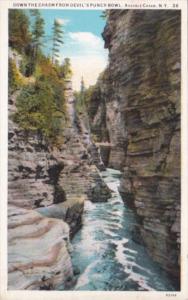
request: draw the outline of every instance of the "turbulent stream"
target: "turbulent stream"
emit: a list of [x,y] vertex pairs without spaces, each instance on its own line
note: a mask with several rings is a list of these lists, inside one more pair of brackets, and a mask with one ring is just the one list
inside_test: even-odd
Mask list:
[[113,192],[111,198],[105,203],[92,203],[87,201],[85,205],[85,211],[83,217],[83,225],[81,229],[75,236],[72,241],[73,248],[72,257],[74,268],[81,272],[77,276],[77,280],[72,290],[96,290],[111,291],[115,290],[134,291],[155,290],[166,291],[175,290],[170,280],[167,276],[152,260],[148,255],[146,249],[132,240],[132,230],[135,220],[133,212],[125,206],[118,191],[120,172],[112,169],[108,169],[100,174]]

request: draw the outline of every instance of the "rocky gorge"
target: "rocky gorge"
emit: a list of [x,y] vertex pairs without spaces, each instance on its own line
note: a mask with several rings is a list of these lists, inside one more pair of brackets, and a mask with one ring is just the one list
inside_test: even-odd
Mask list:
[[145,245],[153,259],[178,280],[180,275],[180,85],[181,75],[180,38],[181,18],[180,11],[124,10],[111,10],[108,14],[106,26],[103,33],[105,46],[109,51],[109,65],[97,83],[89,108],[90,123],[92,131],[97,135],[102,154],[108,166],[123,171],[119,190],[126,204],[133,208],[139,222],[135,227],[135,239]]
[[63,284],[68,285],[72,282],[74,277],[70,254],[71,251],[70,238],[80,228],[85,199],[90,199],[92,201],[106,201],[110,195],[110,190],[102,180],[98,170],[93,161],[94,159],[99,168],[103,168],[97,149],[93,143],[88,138],[88,132],[83,132],[77,128],[74,122],[74,105],[73,92],[68,81],[65,92],[67,99],[67,109],[69,116],[69,120],[64,135],[64,142],[61,149],[53,149],[49,147],[47,143],[35,134],[25,135],[23,130],[14,122],[12,117],[16,110],[16,101],[19,91],[9,97],[9,162],[8,195],[8,285],[9,289],[57,289],[59,285]]
[[[86,107],[85,116],[76,112],[75,96],[70,79],[64,79],[63,91],[65,99],[67,119],[62,135],[62,143],[58,147],[48,143],[45,137],[35,131],[26,132],[15,121],[14,116],[17,110],[17,103],[21,88],[9,94],[8,161],[8,290],[15,290],[170,290],[179,289],[180,283],[180,136],[180,83],[181,79],[180,32],[181,18],[180,11],[160,10],[108,10],[106,16],[106,25],[102,34],[105,46],[109,52],[109,64],[97,81]],[[23,57],[10,49],[10,55],[18,69]],[[176,285],[170,282],[175,278]],[[113,272],[117,273],[116,279]]]

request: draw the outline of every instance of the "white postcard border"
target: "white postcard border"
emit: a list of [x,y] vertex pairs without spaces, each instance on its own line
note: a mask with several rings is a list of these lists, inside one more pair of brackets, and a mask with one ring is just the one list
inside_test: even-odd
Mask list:
[[[0,4],[0,96],[0,109],[1,113],[0,124],[0,188],[1,193],[0,212],[0,226],[1,224],[0,238],[0,299],[5,300],[27,300],[32,299],[49,300],[86,300],[105,300],[128,299],[149,300],[177,299],[188,300],[188,181],[188,123],[187,82],[187,0],[124,0],[94,0],[90,1],[86,0],[81,1],[77,0],[16,0],[12,1],[4,0]],[[181,9],[181,18],[182,22],[181,35],[182,59],[181,68],[181,124],[181,188],[182,193],[181,216],[181,292],[133,292],[128,291],[110,292],[86,291],[82,292],[68,291],[7,291],[7,177],[8,155],[7,151],[8,147],[8,63],[8,8],[27,9],[33,8],[44,9],[137,9]],[[18,7],[19,3],[25,4],[30,6]],[[63,7],[66,3],[73,6]],[[56,7],[50,5],[56,3]],[[112,5],[119,5],[121,6],[115,7]],[[90,7],[86,7],[89,2]]]

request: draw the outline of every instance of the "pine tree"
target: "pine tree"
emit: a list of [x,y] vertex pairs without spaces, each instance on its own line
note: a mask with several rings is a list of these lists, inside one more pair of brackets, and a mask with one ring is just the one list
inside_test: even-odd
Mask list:
[[53,40],[52,49],[52,63],[54,63],[58,60],[59,56],[60,49],[60,45],[63,44],[63,33],[62,26],[56,18],[54,21],[54,24],[52,30],[52,42]]
[[32,36],[33,54],[33,59],[38,59],[39,51],[43,44],[42,38],[43,39],[45,33],[44,30],[44,20],[41,16],[39,10],[30,10],[31,14],[34,17],[34,21],[32,27]]

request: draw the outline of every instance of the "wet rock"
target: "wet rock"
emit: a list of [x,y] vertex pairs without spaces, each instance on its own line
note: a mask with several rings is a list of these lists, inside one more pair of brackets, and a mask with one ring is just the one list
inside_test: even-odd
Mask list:
[[111,192],[109,188],[100,180],[98,184],[97,182],[91,190],[91,194],[92,202],[104,202],[108,200],[111,196]]
[[[66,143],[62,145],[61,149],[53,148],[40,136],[35,133],[29,133],[27,134],[12,121],[12,115],[16,110],[16,100],[18,93],[10,97],[9,102],[9,154],[8,177],[8,205],[10,212],[8,218],[9,234],[9,242],[8,247],[9,251],[8,258],[9,273],[8,278],[8,289],[29,289],[46,290],[57,289],[63,285],[68,288],[73,284],[73,273],[71,260],[70,256],[71,248],[69,240],[81,226],[84,206],[84,201],[89,199],[94,200],[95,196],[91,195],[92,184],[98,184],[98,193],[106,188],[94,163],[93,153],[89,153],[87,143],[83,142],[83,136],[78,132],[78,128],[75,126],[74,105],[74,101],[67,101],[69,116],[70,118],[68,126],[64,132],[64,138]],[[69,84],[68,89],[66,94],[69,98],[74,96]],[[105,201],[107,196],[103,194],[101,200]],[[100,162],[100,155],[97,156],[96,163]]]
[[65,201],[67,200],[66,198],[66,194],[64,190],[61,185],[55,185],[54,198],[54,204],[60,203]]
[[109,78],[110,92],[106,107],[107,125],[111,133],[110,140],[114,145],[115,153],[111,153],[110,164],[115,166],[117,161],[121,161],[125,169],[121,182],[120,190],[124,198],[125,202],[129,202],[141,218],[140,233],[143,240],[153,258],[160,263],[163,267],[174,275],[179,276],[179,267],[178,263],[179,247],[177,240],[179,233],[178,217],[174,216],[174,210],[177,216],[177,206],[180,200],[180,112],[179,108],[180,102],[180,13],[176,11],[133,11],[111,11],[103,36],[110,51]]
[[74,268],[73,272],[75,276],[79,275],[80,273],[80,269],[78,267],[74,267]]
[[140,234],[151,256],[166,270],[175,276],[179,277],[180,271],[179,263],[180,219],[179,209],[180,203],[180,80],[181,76],[180,63],[180,11],[132,10],[109,10],[107,22],[103,35],[105,42],[105,47],[109,49],[109,65],[99,83],[98,91],[91,104],[90,111],[93,132],[98,136],[100,142],[106,141],[103,134],[98,125],[103,121],[108,132],[108,141],[112,144],[107,166],[123,170],[123,175],[121,181],[120,190],[125,202],[129,204],[140,218]]

